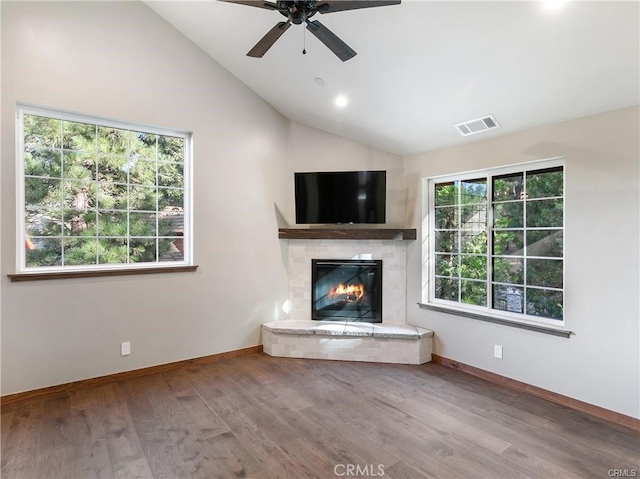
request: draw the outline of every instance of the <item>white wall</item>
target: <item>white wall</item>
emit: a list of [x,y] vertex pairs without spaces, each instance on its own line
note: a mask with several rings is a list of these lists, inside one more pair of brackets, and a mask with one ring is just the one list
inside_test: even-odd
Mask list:
[[[277,235],[276,204],[288,209],[288,121],[141,2],[2,2],[2,204],[1,208],[2,380],[2,395],[60,383],[256,345],[260,343],[260,324],[284,315],[280,307],[287,298],[287,279]],[[52,107],[119,120],[194,132],[194,259],[201,268],[195,273],[10,283],[5,274],[15,272],[15,172],[14,117],[16,101]],[[119,343],[131,340],[132,356],[119,357]]]
[[[408,322],[435,330],[435,352],[442,356],[634,417],[640,417],[639,271],[640,213],[640,138],[639,109],[635,107],[562,123],[486,141],[405,158],[412,221],[419,229],[421,224],[420,178],[561,156],[566,158],[565,175],[565,250],[566,288],[565,325],[576,334],[569,339],[419,309],[416,303],[421,301],[421,245],[417,241],[409,247],[408,274]],[[504,346],[504,360],[493,359],[493,344]]]
[[290,169],[288,181],[289,207],[288,211],[281,211],[287,222],[292,226],[295,222],[293,193],[294,189],[294,172],[336,171],[387,170],[387,206],[385,227],[404,228],[407,199],[407,189],[404,177],[404,166],[401,157],[324,132],[292,122],[290,129]]

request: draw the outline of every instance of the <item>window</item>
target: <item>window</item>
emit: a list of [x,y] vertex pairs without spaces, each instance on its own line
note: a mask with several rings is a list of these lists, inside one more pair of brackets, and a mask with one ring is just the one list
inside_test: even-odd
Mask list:
[[18,111],[18,181],[19,187],[18,270],[26,272],[185,265],[191,262],[190,242],[189,177],[190,138],[188,134],[118,123],[34,108],[20,107]]
[[427,275],[422,300],[429,304],[515,320],[531,320],[559,325],[563,324],[564,291],[563,244],[563,161],[554,160],[453,176],[427,179],[429,241],[425,242],[425,271]]

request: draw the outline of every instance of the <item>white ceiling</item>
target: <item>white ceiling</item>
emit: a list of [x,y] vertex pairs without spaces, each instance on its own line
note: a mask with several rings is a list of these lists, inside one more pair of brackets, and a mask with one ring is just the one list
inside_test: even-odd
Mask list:
[[[306,31],[306,55],[302,55],[304,26],[294,24],[260,60],[245,55],[272,26],[285,19],[277,12],[212,0],[208,1],[147,1],[149,6],[289,119],[393,153],[407,155],[465,143],[640,103],[640,15],[638,2],[567,2],[559,11],[546,10],[543,2],[460,2],[404,1],[399,5],[314,16],[340,37],[359,54],[344,64],[312,35]],[[453,125],[492,113],[503,128],[463,138]],[[349,105],[341,111],[332,103],[337,94],[348,95]],[[324,87],[313,81],[317,77],[324,79]]]

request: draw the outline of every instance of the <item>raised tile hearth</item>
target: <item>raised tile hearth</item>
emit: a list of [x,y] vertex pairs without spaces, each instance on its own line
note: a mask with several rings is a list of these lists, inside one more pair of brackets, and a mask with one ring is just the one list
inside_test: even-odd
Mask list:
[[431,360],[433,331],[405,324],[387,324],[300,320],[286,320],[267,323],[262,326],[264,352],[272,356],[300,358],[359,361],[405,364],[422,364]]
[[[319,359],[377,362],[405,364],[422,364],[431,360],[433,332],[406,324],[406,245],[414,236],[402,234],[391,237],[384,236],[379,239],[366,233],[364,238],[339,229],[340,236],[323,232],[308,237],[303,235],[284,236],[280,237],[288,239],[289,319],[264,324],[262,329],[264,351],[271,356]],[[344,320],[312,320],[312,262],[327,259],[335,260],[380,262],[382,266],[382,322],[358,322],[359,318]]]

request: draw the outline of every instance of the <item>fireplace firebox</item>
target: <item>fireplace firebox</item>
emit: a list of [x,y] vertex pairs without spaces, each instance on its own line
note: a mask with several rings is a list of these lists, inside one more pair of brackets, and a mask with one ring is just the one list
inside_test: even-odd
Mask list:
[[327,320],[378,323],[382,323],[382,260],[328,260],[312,259],[312,320]]

